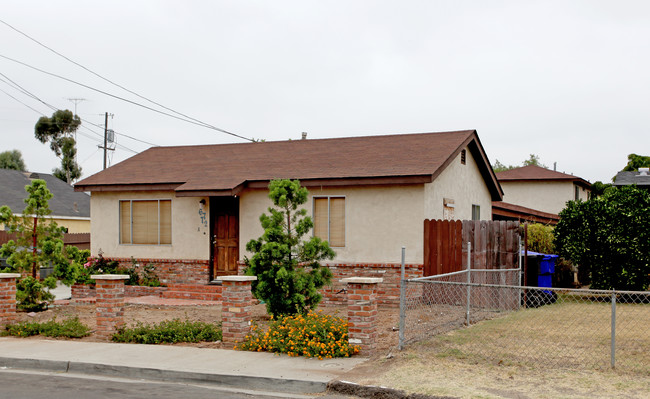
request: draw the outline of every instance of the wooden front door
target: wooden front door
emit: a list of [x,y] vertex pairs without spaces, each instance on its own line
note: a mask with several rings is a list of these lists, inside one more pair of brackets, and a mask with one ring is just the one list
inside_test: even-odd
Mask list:
[[213,278],[225,275],[237,275],[237,263],[239,259],[239,198],[235,197],[212,197],[210,208],[213,215],[213,241],[212,272]]

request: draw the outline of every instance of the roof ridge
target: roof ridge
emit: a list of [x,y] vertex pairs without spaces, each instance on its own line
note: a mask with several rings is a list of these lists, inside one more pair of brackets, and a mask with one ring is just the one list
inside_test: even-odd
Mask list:
[[187,148],[213,146],[235,146],[261,144],[273,144],[286,143],[323,141],[340,140],[373,139],[416,136],[429,135],[458,134],[464,133],[468,135],[474,133],[477,129],[471,129],[467,130],[461,130],[438,132],[423,132],[401,133],[397,133],[370,135],[335,137],[296,139],[291,139],[267,141],[232,143],[192,144],[188,145],[160,146],[154,146],[144,151],[146,151],[153,149],[164,149]]

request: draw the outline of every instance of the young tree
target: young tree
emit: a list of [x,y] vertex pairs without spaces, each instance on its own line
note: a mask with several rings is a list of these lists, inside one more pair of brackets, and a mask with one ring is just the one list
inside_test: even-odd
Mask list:
[[254,254],[250,259],[246,258],[247,274],[257,276],[258,280],[254,282],[252,287],[255,297],[266,302],[268,312],[273,315],[283,315],[304,313],[316,307],[323,297],[317,291],[330,281],[332,273],[328,268],[320,265],[319,261],[334,258],[335,253],[326,242],[315,236],[306,241],[301,238],[313,229],[313,223],[304,208],[298,209],[301,205],[307,202],[308,190],[300,186],[299,180],[273,180],[269,185],[269,196],[276,208],[268,207],[269,214],[261,214],[260,221],[265,233],[258,239],[249,241],[246,249]]
[[[522,162],[522,166],[527,166],[532,165],[541,167],[548,168],[547,166],[541,163],[538,156],[534,154],[530,154],[528,159],[527,159]],[[508,165],[502,164],[499,160],[495,160],[495,162],[492,166],[495,173],[513,169],[517,168],[520,166]]]
[[49,142],[51,150],[62,160],[61,168],[54,169],[54,175],[70,184],[75,180],[81,176],[81,167],[75,162],[76,144],[73,134],[81,124],[80,118],[68,110],[59,110],[54,112],[51,118],[44,116],[39,119],[35,126],[35,136],[40,142],[45,143]]
[[515,168],[515,166],[510,165],[506,165],[502,163],[497,159],[493,165],[492,166],[493,171],[496,173],[503,171],[509,170]]
[[621,171],[638,171],[639,168],[644,167],[650,167],[650,156],[645,156],[634,154],[628,154],[628,162],[626,166]]
[[602,289],[635,290],[647,290],[650,286],[650,192],[633,186],[625,186],[617,189],[613,188],[607,189],[602,196],[585,201],[570,201],[560,213],[560,220],[555,228],[555,244],[559,254],[563,257],[572,261],[579,266],[580,273],[589,272],[593,288]]
[[604,183],[600,181],[595,181],[591,186],[591,190],[590,194],[591,198],[600,196],[604,194],[606,190],[613,186],[612,184],[608,183]]
[[529,158],[528,159],[523,161],[523,166],[527,166],[532,165],[537,166],[548,169],[548,167],[540,162],[539,156],[535,154],[530,154]]
[[15,150],[5,151],[0,154],[0,169],[10,169],[14,170],[25,171],[26,167],[20,151],[13,149]]
[[45,217],[52,213],[47,202],[53,197],[44,180],[34,179],[31,184],[25,188],[29,195],[25,200],[26,206],[21,216],[14,215],[9,207],[5,206],[0,207],[0,223],[4,224],[7,231],[11,233],[16,233],[17,237],[16,241],[10,240],[0,248],[0,253],[7,258],[7,262],[15,271],[26,271],[31,269],[32,277],[36,278],[41,264],[48,263],[52,257],[54,250],[63,235],[62,231],[54,221]]

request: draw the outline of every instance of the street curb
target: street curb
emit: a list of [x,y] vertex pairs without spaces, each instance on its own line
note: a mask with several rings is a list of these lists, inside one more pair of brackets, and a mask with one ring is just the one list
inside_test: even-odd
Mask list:
[[264,377],[219,374],[147,368],[67,361],[0,357],[0,367],[15,369],[23,369],[42,370],[60,373],[68,373],[94,375],[110,377],[191,383],[211,384],[233,388],[243,388],[251,390],[286,393],[321,393],[326,391],[328,384],[324,382]]
[[329,382],[327,385],[328,392],[333,392],[346,395],[352,395],[363,398],[382,399],[459,399],[458,397],[442,396],[434,396],[415,393],[409,394],[404,391],[386,387],[378,386],[368,386],[346,381],[335,380]]

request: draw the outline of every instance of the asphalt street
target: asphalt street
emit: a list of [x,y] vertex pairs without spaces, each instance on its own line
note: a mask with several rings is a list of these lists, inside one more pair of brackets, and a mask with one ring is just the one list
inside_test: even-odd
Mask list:
[[[112,398],[129,399],[142,399],[146,398],[171,399],[182,398],[186,399],[213,398],[225,399],[280,398],[314,398],[317,396],[276,393],[261,393],[237,389],[228,389],[215,386],[194,385],[169,382],[134,380],[118,378],[109,378],[84,375],[8,370],[0,370],[0,399],[69,399],[73,398],[96,399],[108,399]],[[319,399],[341,399],[349,397],[332,395],[318,396]]]

